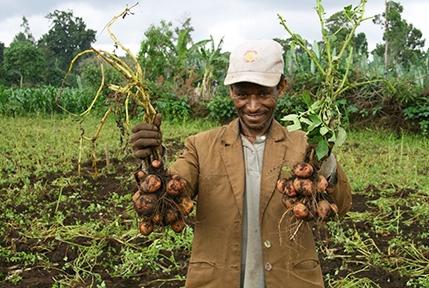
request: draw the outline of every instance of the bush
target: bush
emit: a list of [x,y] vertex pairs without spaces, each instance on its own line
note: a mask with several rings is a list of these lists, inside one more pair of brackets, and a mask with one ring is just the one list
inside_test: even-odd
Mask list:
[[157,110],[162,114],[164,119],[173,120],[185,120],[190,118],[191,112],[191,107],[185,99],[181,98],[177,98],[173,95],[169,95],[171,96],[165,97],[165,96],[154,101]]
[[207,108],[209,112],[209,118],[210,118],[217,121],[224,122],[228,121],[232,119],[233,119],[236,114],[236,113],[233,102],[229,96],[224,94],[218,94],[210,100],[207,104]]
[[282,117],[283,117],[288,114],[296,113],[298,112],[302,112],[306,110],[306,106],[302,99],[302,98],[297,95],[283,95],[285,96],[279,98],[277,101],[277,106],[275,112],[275,117],[279,122]]
[[429,102],[423,103],[418,103],[418,102],[414,104],[407,107],[402,111],[404,111],[405,119],[411,121],[414,126],[418,125],[418,130],[422,133],[426,135],[429,134]]

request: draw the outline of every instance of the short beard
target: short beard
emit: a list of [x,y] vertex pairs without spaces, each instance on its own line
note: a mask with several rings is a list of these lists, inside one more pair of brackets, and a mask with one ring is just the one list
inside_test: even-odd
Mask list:
[[[266,134],[273,121],[274,117],[274,114],[272,114],[268,120],[260,125],[250,127],[246,125],[247,128],[253,130],[260,131],[262,132],[261,136],[262,135]],[[242,113],[238,112],[239,117],[240,129],[243,133],[243,126],[245,126],[244,122],[242,119],[241,114]]]

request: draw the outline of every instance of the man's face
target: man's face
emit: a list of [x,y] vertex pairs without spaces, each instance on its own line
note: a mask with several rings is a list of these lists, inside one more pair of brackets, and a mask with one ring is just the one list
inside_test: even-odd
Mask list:
[[244,134],[248,134],[255,136],[264,134],[270,125],[273,118],[274,109],[275,109],[278,97],[283,93],[285,85],[284,81],[275,87],[266,87],[254,83],[242,82],[231,85],[230,91],[230,95],[232,99],[239,116]]

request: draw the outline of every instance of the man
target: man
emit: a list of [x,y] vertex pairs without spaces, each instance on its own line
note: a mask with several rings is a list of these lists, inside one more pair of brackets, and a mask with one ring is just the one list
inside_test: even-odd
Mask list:
[[[283,76],[284,66],[281,46],[271,39],[245,42],[232,52],[225,82],[230,88],[230,95],[239,116],[228,125],[198,134],[187,139],[184,152],[170,168],[171,172],[179,175],[186,180],[188,190],[197,200],[196,219],[192,251],[185,287],[241,287],[272,288],[279,287],[298,288],[323,287],[322,275],[310,225],[302,225],[294,240],[289,240],[294,222],[293,216],[288,217],[278,226],[285,209],[281,202],[281,194],[275,191],[276,182],[282,176],[283,166],[292,166],[304,160],[307,147],[306,135],[301,131],[289,132],[272,118],[278,98],[285,92],[286,82]],[[134,127],[131,139],[135,156],[142,158],[147,157],[151,149],[161,144],[161,137],[157,125],[141,124]],[[339,209],[339,214],[344,214],[351,206],[351,189],[345,174],[334,158],[330,157],[325,169],[336,181],[333,197]]]

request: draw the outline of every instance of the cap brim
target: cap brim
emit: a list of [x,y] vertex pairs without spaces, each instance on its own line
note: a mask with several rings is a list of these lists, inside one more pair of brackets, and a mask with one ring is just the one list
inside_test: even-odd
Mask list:
[[268,87],[272,87],[276,86],[279,82],[281,77],[281,74],[277,73],[268,73],[248,72],[238,72],[234,73],[228,73],[224,81],[224,85],[229,85],[241,82],[247,82],[254,83],[259,85]]

